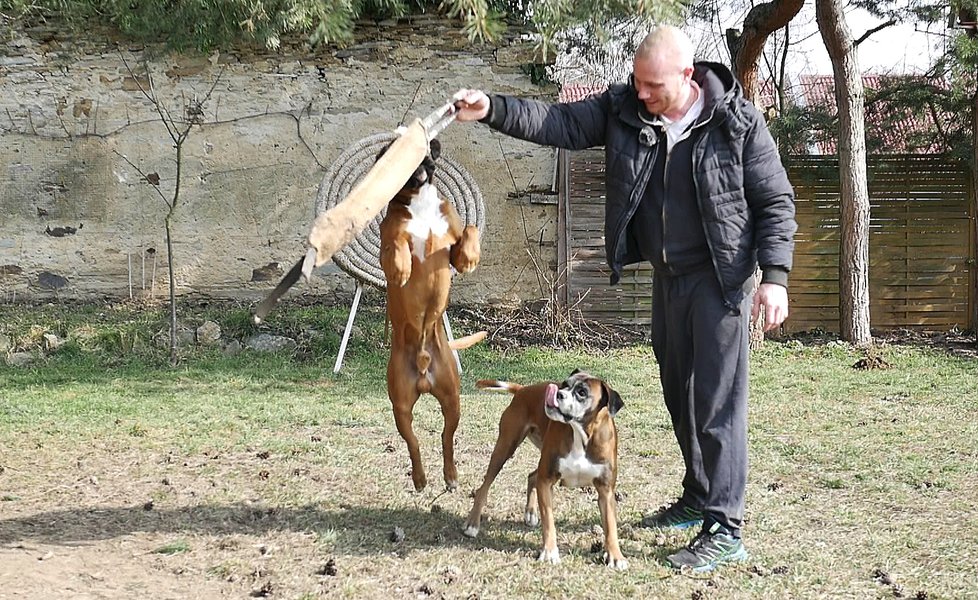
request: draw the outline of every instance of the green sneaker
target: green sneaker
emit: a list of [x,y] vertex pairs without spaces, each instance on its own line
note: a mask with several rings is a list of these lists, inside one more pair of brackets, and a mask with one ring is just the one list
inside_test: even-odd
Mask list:
[[703,526],[703,512],[691,507],[680,500],[678,500],[670,506],[662,508],[655,513],[643,518],[639,524],[643,527],[664,530],[682,530]]
[[668,564],[675,569],[682,570],[688,570],[694,573],[703,573],[711,571],[722,564],[746,561],[750,557],[741,539],[732,536],[724,530],[720,524],[714,523],[710,528],[699,533],[688,546],[667,557]]

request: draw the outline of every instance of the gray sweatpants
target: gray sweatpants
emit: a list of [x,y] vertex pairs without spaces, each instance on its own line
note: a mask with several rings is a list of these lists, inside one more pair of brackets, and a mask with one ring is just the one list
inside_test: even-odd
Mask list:
[[706,529],[716,521],[739,537],[743,519],[747,470],[747,414],[750,295],[743,302],[738,313],[724,305],[719,284],[711,268],[680,276],[654,275],[652,313],[652,346],[659,365],[664,398],[684,460],[683,500],[693,507],[704,511]]

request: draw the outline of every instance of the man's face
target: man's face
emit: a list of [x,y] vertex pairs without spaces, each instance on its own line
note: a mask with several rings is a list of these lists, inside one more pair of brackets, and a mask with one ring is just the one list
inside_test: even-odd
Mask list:
[[684,102],[687,97],[687,90],[693,71],[692,67],[682,68],[676,61],[664,56],[649,56],[634,59],[633,72],[634,83],[639,99],[645,106],[649,113],[659,115],[667,115],[681,109]]

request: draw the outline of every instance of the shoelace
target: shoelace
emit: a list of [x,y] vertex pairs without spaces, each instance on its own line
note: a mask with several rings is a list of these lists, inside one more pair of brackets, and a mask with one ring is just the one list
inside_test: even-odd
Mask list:
[[706,544],[712,541],[713,535],[708,532],[703,532],[696,537],[689,545],[689,550],[694,553],[701,552],[706,555],[709,560],[724,553],[726,550],[718,540],[712,547]]

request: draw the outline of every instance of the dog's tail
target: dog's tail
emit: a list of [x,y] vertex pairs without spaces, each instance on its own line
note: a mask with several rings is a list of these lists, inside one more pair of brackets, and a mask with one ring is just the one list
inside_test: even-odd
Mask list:
[[462,350],[470,347],[483,340],[487,335],[487,331],[481,331],[459,338],[453,340],[448,343],[451,350]]
[[496,391],[506,391],[510,393],[515,393],[524,387],[519,384],[501,380],[478,380],[476,383],[476,387],[480,389],[484,389]]

